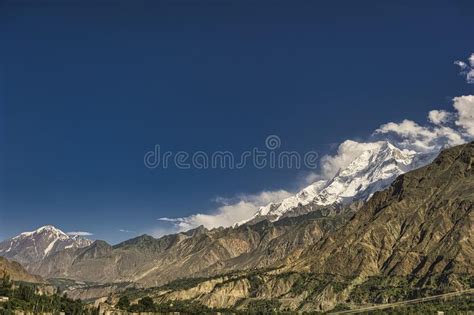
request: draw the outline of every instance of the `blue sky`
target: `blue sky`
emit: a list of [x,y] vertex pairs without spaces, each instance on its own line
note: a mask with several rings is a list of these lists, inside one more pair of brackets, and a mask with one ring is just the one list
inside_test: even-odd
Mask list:
[[159,217],[180,217],[214,210],[217,199],[285,189],[292,192],[300,186],[308,171],[303,169],[182,170],[174,168],[149,170],[143,165],[143,155],[157,143],[167,150],[204,151],[226,150],[237,152],[263,146],[267,135],[275,134],[281,138],[282,148],[302,152],[314,150],[323,155],[334,151],[337,144],[347,139],[366,139],[382,123],[407,119],[422,123],[431,109],[450,109],[452,97],[473,93],[473,87],[460,75],[454,61],[467,59],[473,51],[473,4],[467,1],[397,1],[390,4],[379,1],[176,1],[43,1],[1,1],[0,6],[0,173],[0,240],[49,223],[67,231],[89,231],[97,238],[115,242],[157,229]]

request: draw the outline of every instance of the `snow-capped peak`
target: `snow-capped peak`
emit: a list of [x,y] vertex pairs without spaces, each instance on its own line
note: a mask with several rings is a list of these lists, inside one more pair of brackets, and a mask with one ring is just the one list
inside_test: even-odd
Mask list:
[[376,146],[363,152],[358,156],[346,167],[340,170],[332,179],[328,181],[325,187],[320,191],[315,199],[316,203],[320,205],[328,205],[336,202],[341,203],[347,203],[357,199],[368,199],[373,193],[386,187],[399,175],[411,170],[411,166],[416,156],[416,152],[412,151],[398,149],[389,142],[377,142]]
[[45,225],[33,231],[29,232],[23,232],[14,238],[28,237],[34,235],[44,233],[49,233],[56,236],[66,238],[68,237],[68,235],[62,231],[51,225]]
[[371,143],[368,148],[356,157],[345,167],[339,170],[334,177],[328,180],[320,180],[308,186],[293,196],[287,198],[279,202],[269,204],[260,208],[256,213],[249,221],[261,217],[266,217],[273,221],[277,220],[297,207],[312,203],[319,206],[327,206],[333,204],[346,204],[356,200],[365,200],[369,198],[376,192],[385,188],[399,175],[430,162],[431,158],[420,159],[418,152],[407,150],[402,150],[387,141]]
[[265,206],[260,207],[256,215],[257,216],[274,215],[283,214],[286,209],[290,209],[296,207],[300,204],[305,205],[312,201],[317,195],[319,191],[323,188],[326,183],[326,180],[320,180],[308,186],[299,192],[295,195],[287,198],[277,203],[271,203]]
[[72,236],[51,225],[45,225],[33,231],[28,232],[24,232],[10,239],[4,241],[0,243],[0,256],[15,260],[27,266],[31,263],[38,261],[60,250],[68,248],[78,248],[90,245],[92,241],[82,237]]

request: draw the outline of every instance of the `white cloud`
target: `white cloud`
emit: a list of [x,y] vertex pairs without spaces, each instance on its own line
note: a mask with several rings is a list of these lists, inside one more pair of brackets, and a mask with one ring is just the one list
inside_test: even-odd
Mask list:
[[[322,175],[316,172],[308,172],[304,177],[302,181],[303,188],[317,181],[322,179]],[[299,186],[301,186],[300,184]]]
[[351,140],[347,140],[339,145],[336,155],[331,156],[329,155],[323,156],[321,160],[321,174],[323,178],[327,179],[331,178],[342,168],[347,166],[352,160],[358,156],[364,151],[377,147],[377,144],[373,143],[364,143],[358,142]]
[[[381,125],[372,135],[371,140],[388,140],[401,149],[406,149],[413,150],[417,152],[434,152],[446,147],[462,144],[473,139],[474,135],[474,95],[457,97],[453,99],[454,112],[442,110],[433,110],[428,113],[428,123],[421,125],[411,120],[406,119],[399,123],[391,122]],[[328,179],[332,178],[337,172],[340,169],[347,166],[352,160],[366,150],[370,149],[376,145],[374,142],[359,142],[351,140],[346,140],[340,144],[335,155],[327,155],[321,158],[321,177]],[[313,174],[314,179],[318,179],[318,174]]]
[[460,74],[466,77],[466,79],[467,83],[474,84],[474,52],[468,59],[469,64],[465,62],[459,60],[454,62],[454,64],[458,65],[460,68]]
[[232,225],[237,222],[245,220],[252,216],[260,206],[268,205],[268,203],[281,200],[292,195],[289,191],[282,190],[276,191],[264,191],[257,194],[241,195],[234,198],[225,198],[219,197],[214,199],[220,203],[217,208],[207,214],[199,213],[187,217],[177,218],[172,218],[164,217],[157,220],[164,222],[169,222],[173,224],[173,228],[166,227],[163,229],[159,228],[152,233],[156,236],[174,232],[185,231],[202,225],[208,228],[227,227]]
[[432,123],[437,125],[442,124],[446,122],[450,119],[450,113],[446,111],[442,110],[433,110],[429,112],[428,117],[429,121]]
[[390,122],[379,127],[374,134],[378,135],[382,134],[396,137],[392,141],[401,148],[414,150],[421,152],[429,152],[438,150],[444,147],[457,145],[465,142],[459,131],[447,126],[441,126],[437,125],[433,126],[422,126],[411,120],[404,120],[400,123]]
[[65,234],[72,236],[89,236],[93,235],[93,233],[82,231],[71,231],[73,232],[68,232]]
[[454,113],[442,110],[433,110],[429,112],[428,117],[429,124],[424,125],[420,125],[413,121],[409,120],[404,120],[399,123],[392,122],[384,124],[377,129],[374,134],[376,136],[389,137],[397,146],[421,152],[425,152],[436,151],[442,148],[461,144],[471,140],[474,136],[474,96],[469,95],[453,98]]
[[[457,116],[456,125],[462,127],[469,136],[474,136],[474,95],[468,95],[464,96],[456,97],[452,100],[454,101],[454,106],[457,111]],[[474,59],[474,54],[470,57]]]
[[183,231],[179,229],[179,227],[174,224],[169,225],[171,224],[167,223],[169,224],[160,224],[157,226],[151,229],[146,230],[142,233],[150,235],[156,238],[163,237],[161,236],[173,234]]

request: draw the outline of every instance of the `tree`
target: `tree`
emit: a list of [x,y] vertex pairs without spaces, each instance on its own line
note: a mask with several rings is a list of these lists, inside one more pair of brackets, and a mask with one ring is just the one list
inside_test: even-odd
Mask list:
[[11,291],[12,287],[12,283],[10,277],[7,273],[4,273],[2,280],[0,282],[0,296],[10,296]]
[[147,312],[151,312],[155,311],[155,305],[153,299],[149,297],[144,297],[138,301],[138,304],[142,310],[143,311]]
[[35,290],[34,288],[28,285],[21,283],[20,284],[17,290],[15,290],[15,297],[21,300],[28,301],[34,301],[35,297],[36,297]]
[[116,305],[116,307],[122,310],[128,310],[128,309],[130,306],[130,302],[128,297],[126,296],[121,296],[119,300]]

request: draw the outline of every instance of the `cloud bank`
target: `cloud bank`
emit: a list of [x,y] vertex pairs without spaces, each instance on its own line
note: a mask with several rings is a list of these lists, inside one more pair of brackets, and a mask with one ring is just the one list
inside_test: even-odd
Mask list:
[[[289,191],[282,190],[276,191],[264,191],[257,194],[243,194],[231,199],[220,197],[216,198],[215,200],[218,205],[216,209],[206,214],[199,213],[187,217],[179,218],[169,218],[165,217],[157,219],[160,221],[173,223],[176,231],[185,231],[202,225],[208,228],[213,228],[223,226],[225,227],[230,226],[237,222],[247,219],[253,215],[259,207],[266,205],[269,203],[281,200],[292,195]],[[159,229],[155,234],[164,234]]]

